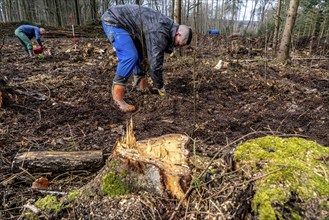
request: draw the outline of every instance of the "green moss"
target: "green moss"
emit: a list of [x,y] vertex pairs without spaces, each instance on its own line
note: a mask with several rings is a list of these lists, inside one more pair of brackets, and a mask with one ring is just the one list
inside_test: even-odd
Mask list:
[[29,220],[35,220],[40,219],[38,215],[32,212],[28,211],[26,212],[24,212],[23,215],[22,219]]
[[81,196],[81,192],[78,190],[74,190],[70,192],[69,193],[67,196],[70,201],[74,201],[80,197]]
[[47,196],[36,201],[35,204],[36,207],[43,211],[52,211],[50,212],[57,214],[60,210],[61,204],[62,203],[57,200],[56,196],[47,195]]
[[[255,189],[256,190],[252,204],[252,209],[258,214],[260,219],[272,219],[281,218],[280,212],[275,211],[275,206],[283,206],[290,198],[293,192],[301,201],[306,202],[311,199],[318,198],[329,198],[329,182],[326,176],[329,172],[329,168],[319,158],[329,154],[329,148],[320,145],[314,142],[299,138],[283,138],[272,136],[267,136],[246,142],[238,146],[234,154],[237,161],[243,165],[249,165],[245,169],[251,168],[252,178],[256,178]],[[297,211],[291,209],[291,214],[294,219],[299,219],[299,215]],[[258,180],[257,177],[262,176],[264,176]]]
[[125,176],[125,174],[117,173],[113,172],[109,172],[108,174],[103,177],[102,184],[102,192],[103,192],[112,197],[123,195],[129,193],[129,191],[126,186],[122,180]]

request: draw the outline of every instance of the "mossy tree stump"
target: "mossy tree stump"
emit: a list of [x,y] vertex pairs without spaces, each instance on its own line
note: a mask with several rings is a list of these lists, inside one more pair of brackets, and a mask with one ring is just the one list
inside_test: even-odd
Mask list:
[[86,186],[82,189],[83,195],[91,195],[100,188],[102,193],[112,196],[116,196],[132,192],[143,190],[171,198],[181,199],[184,197],[190,177],[191,171],[188,165],[188,151],[185,149],[189,139],[187,136],[179,134],[170,134],[159,137],[136,141],[132,129],[132,122],[128,127],[126,137],[116,143],[115,147],[113,148],[112,155],[108,160],[106,164],[96,177]]

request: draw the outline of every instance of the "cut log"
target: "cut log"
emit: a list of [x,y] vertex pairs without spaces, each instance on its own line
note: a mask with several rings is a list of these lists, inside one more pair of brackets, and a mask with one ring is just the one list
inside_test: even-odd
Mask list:
[[21,171],[20,167],[25,169],[31,172],[51,172],[55,173],[76,170],[86,170],[93,171],[98,169],[104,165],[103,155],[102,151],[81,151],[75,152],[53,151],[37,151],[33,152],[18,153],[15,157],[12,163],[12,168],[13,172]]

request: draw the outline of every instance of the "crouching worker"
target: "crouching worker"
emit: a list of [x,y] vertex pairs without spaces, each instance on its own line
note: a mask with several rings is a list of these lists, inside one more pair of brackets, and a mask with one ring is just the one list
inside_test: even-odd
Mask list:
[[36,26],[28,25],[21,25],[15,30],[15,34],[18,38],[23,46],[25,51],[28,53],[31,58],[33,58],[35,57],[31,40],[34,36],[40,48],[38,51],[41,49],[42,50],[41,34],[42,35],[44,35],[46,31],[45,30],[44,28],[40,28]]
[[118,64],[112,87],[112,97],[122,112],[130,112],[136,110],[135,106],[126,103],[123,98],[127,82],[132,73],[134,73],[134,88],[146,91],[146,73],[142,66],[146,58],[149,65],[149,73],[153,81],[153,85],[160,96],[165,95],[165,89],[163,79],[163,70],[164,52],[171,53],[173,48],[190,44],[192,37],[192,31],[187,25],[178,25],[170,18],[153,9],[137,5],[117,5],[109,8],[102,16],[102,25],[106,35],[112,45],[116,50],[116,54],[118,58]]

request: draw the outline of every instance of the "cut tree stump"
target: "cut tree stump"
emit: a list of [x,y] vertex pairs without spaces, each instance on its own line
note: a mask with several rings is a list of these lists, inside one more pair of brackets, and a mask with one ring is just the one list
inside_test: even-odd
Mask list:
[[53,151],[37,151],[33,152],[18,153],[15,157],[12,163],[12,168],[13,172],[17,172],[21,171],[20,167],[29,171],[30,172],[51,172],[56,173],[75,170],[87,170],[92,171],[97,170],[103,166],[104,164],[103,154],[102,151],[79,151],[75,152]]
[[[188,164],[188,150],[185,148],[189,140],[187,136],[179,134],[169,134],[162,136],[139,141],[136,141],[132,130],[132,123],[127,128],[126,137],[116,143],[112,151],[112,155],[108,160],[105,166],[91,182],[81,189],[83,195],[89,196],[103,190],[106,184],[110,185],[114,191],[118,188],[115,184],[117,184],[119,179],[120,184],[125,186],[128,192],[148,191],[169,198],[183,199],[191,178],[191,170]],[[111,182],[105,183],[106,176],[110,174],[118,176]],[[112,193],[104,192],[111,195]]]

